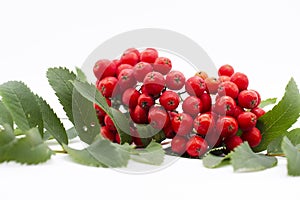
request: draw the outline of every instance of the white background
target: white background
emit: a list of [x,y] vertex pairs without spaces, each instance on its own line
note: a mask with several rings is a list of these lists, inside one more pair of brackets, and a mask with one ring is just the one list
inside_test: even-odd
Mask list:
[[[143,1],[139,0],[115,1],[62,1],[56,0],[48,1],[18,0],[6,1],[0,0],[0,84],[10,80],[22,80],[35,92],[46,98],[59,114],[63,112],[47,82],[45,74],[48,67],[65,66],[71,69],[82,64],[88,55],[105,40],[117,34],[134,29],[151,27],[170,29],[186,35],[203,47],[217,66],[228,63],[234,66],[236,70],[248,74],[250,81],[250,87],[256,89],[262,94],[262,98],[279,97],[283,94],[285,85],[292,75],[300,84],[299,66],[300,34],[300,5],[298,0],[246,1],[218,0],[206,1],[182,1],[178,0],[166,1],[159,0]],[[23,166],[13,163],[0,164],[0,199],[59,199],[64,198],[89,199],[118,198],[147,199],[186,199],[221,198],[230,199],[295,198],[300,185],[300,178],[287,177],[286,160],[280,157],[277,167],[262,172],[250,173],[234,173],[232,167],[211,170],[203,167],[201,161],[181,159],[171,166],[158,172],[144,175],[129,175],[112,170],[88,167],[75,164],[63,155],[55,155],[47,163],[36,166]]]

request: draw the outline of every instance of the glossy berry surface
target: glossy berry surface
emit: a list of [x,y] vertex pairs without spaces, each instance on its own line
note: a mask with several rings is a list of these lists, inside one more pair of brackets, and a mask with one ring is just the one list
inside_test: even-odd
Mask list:
[[186,150],[188,154],[192,157],[199,157],[203,155],[207,150],[208,146],[207,143],[202,137],[195,135],[196,136],[192,136],[188,141],[186,145]]
[[101,59],[96,62],[93,68],[93,71],[96,78],[100,80],[106,77],[111,77],[115,76],[117,66],[116,68],[116,66],[114,62],[107,59]]
[[256,92],[252,90],[243,90],[243,91],[239,93],[238,98],[238,103],[242,108],[251,109],[252,109],[258,106],[259,100],[259,98]]
[[140,61],[141,61],[149,63],[154,63],[158,56],[158,54],[157,50],[156,50],[152,48],[148,48],[144,50],[145,51],[140,52]]
[[198,76],[194,76],[188,79],[187,80],[185,84],[185,88],[188,94],[192,96],[196,96],[199,97],[203,94],[206,89],[206,85],[203,79]]
[[214,128],[214,120],[211,114],[200,114],[202,115],[198,115],[194,120],[194,128],[198,134],[202,135],[206,135],[208,132]]
[[169,125],[170,121],[168,112],[163,108],[159,106],[155,106],[157,107],[151,107],[148,114],[148,121],[152,126],[154,128],[160,130],[164,128],[168,125]]
[[147,74],[153,71],[153,68],[151,64],[144,62],[141,62],[137,63],[134,67],[134,77],[135,77],[137,81],[142,82],[143,82],[144,79]]
[[153,65],[153,70],[159,72],[164,75],[168,74],[171,71],[172,67],[172,63],[170,59],[165,57],[157,57]]
[[230,152],[231,151],[238,146],[243,143],[243,141],[239,136],[235,135],[231,137],[225,139],[224,142],[226,149],[227,152]]
[[243,132],[241,136],[241,137],[243,141],[247,141],[252,148],[258,146],[260,144],[262,137],[262,136],[259,129],[255,127],[251,129],[251,130]]
[[176,92],[170,91],[167,91],[163,92],[159,99],[160,104],[168,111],[170,111],[174,110],[178,107],[180,100],[179,96]]
[[143,83],[144,87],[148,94],[153,95],[159,95],[161,93],[165,86],[165,81],[164,77],[161,73],[157,72],[151,72],[147,74],[143,81]]
[[248,77],[243,73],[237,72],[235,73],[231,76],[230,81],[234,83],[238,86],[240,92],[241,91],[246,90],[249,84],[249,82]]
[[221,137],[226,138],[230,137],[236,134],[238,130],[238,123],[236,119],[230,116],[222,116],[224,117],[220,117],[217,121],[217,130],[220,134]]
[[243,112],[245,113],[241,113],[237,118],[238,124],[240,129],[241,129],[245,131],[245,130],[249,130],[255,127],[256,126],[257,118],[255,114],[251,112]]
[[174,131],[179,135],[183,136],[188,134],[192,131],[193,125],[193,119],[189,114],[183,113],[179,113],[178,115],[173,118],[171,124]]
[[221,96],[229,96],[233,98],[233,99],[237,98],[239,94],[239,90],[236,84],[232,82],[228,81],[227,81],[220,83],[218,90],[218,95]]
[[233,75],[234,71],[234,69],[231,65],[227,64],[222,66],[218,69],[218,75],[221,76],[227,76],[229,77]]
[[171,147],[172,151],[178,154],[182,154],[186,151],[186,147],[187,139],[185,137],[177,136],[173,138],[171,142]]
[[201,99],[195,96],[190,96],[188,97],[183,101],[182,108],[184,112],[189,114],[190,115],[194,117],[195,116],[202,112],[202,107],[203,107]]

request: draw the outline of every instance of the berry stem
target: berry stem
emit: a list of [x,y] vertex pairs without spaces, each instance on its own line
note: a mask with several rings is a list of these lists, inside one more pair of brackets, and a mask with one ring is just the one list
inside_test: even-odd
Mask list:
[[182,91],[184,92],[177,92],[178,95],[181,95],[186,93],[186,91]]
[[269,156],[275,157],[276,156],[285,157],[286,155],[282,153],[274,154],[268,154],[268,153],[264,155]]
[[171,143],[171,141],[166,141],[168,142],[161,142],[161,145],[166,145]]
[[68,154],[68,152],[64,150],[53,150],[53,152],[61,154]]

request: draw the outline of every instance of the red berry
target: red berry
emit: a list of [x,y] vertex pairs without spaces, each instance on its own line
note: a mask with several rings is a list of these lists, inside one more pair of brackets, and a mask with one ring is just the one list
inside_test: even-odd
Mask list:
[[115,142],[118,144],[122,143],[121,142],[120,134],[118,133],[116,133],[115,136]]
[[226,64],[226,65],[221,66],[218,71],[218,75],[221,76],[230,76],[228,77],[232,76],[233,72],[234,74],[234,68],[230,65]]
[[244,131],[249,130],[256,126],[257,118],[255,114],[251,112],[245,112],[241,114],[240,114],[237,119],[239,127],[240,128]]
[[203,71],[200,71],[196,73],[195,76],[198,76],[204,80],[208,78],[208,74],[207,73]]
[[219,76],[218,80],[221,82],[230,81],[230,77],[228,76]]
[[164,88],[165,86],[165,80],[162,74],[158,72],[151,72],[147,74],[143,81],[143,83],[144,87],[148,94],[155,96],[160,94]]
[[258,100],[257,107],[261,102],[261,98],[260,93],[255,90],[251,90],[253,91],[257,94],[258,98]]
[[133,69],[125,69],[121,71],[118,77],[118,84],[120,88],[120,89],[125,90],[129,88],[134,87],[136,83],[136,80],[133,74]]
[[111,131],[116,131],[116,128],[111,118],[107,115],[105,115],[104,120],[105,126]]
[[193,96],[189,96],[183,101],[182,106],[182,108],[185,113],[189,114],[194,117],[195,116],[202,112],[203,105],[201,100],[200,99],[200,98]]
[[109,130],[107,126],[102,126],[100,129],[100,134],[105,138],[113,142],[115,138],[115,133]]
[[122,103],[127,106],[131,108],[135,108],[138,103],[138,98],[140,97],[140,93],[135,89],[133,88],[129,88],[125,90],[122,96]]
[[151,109],[149,108],[154,105],[154,101],[152,97],[148,95],[143,93],[144,94],[141,94],[137,100],[138,101],[138,105],[144,109],[147,110]]
[[238,130],[238,123],[236,119],[230,116],[221,116],[217,121],[217,130],[220,134],[221,137],[226,138],[230,137],[236,134]]
[[207,88],[206,89],[208,93],[212,94],[216,94],[218,91],[218,89],[220,82],[219,80],[213,77],[210,77],[205,79],[205,83]]
[[252,109],[251,108],[251,112],[255,114],[257,118],[257,119],[264,115],[266,112],[261,108],[257,107]]
[[249,83],[248,78],[245,74],[238,72],[235,73],[231,76],[230,81],[236,84],[240,92],[241,91],[246,90],[248,86]]
[[238,103],[242,108],[251,109],[252,109],[258,106],[259,100],[259,98],[256,92],[252,90],[244,90],[240,92],[238,96]]
[[241,136],[241,137],[243,141],[247,141],[249,143],[250,147],[255,147],[259,145],[261,141],[262,137],[261,132],[260,134],[260,130],[255,127],[251,129],[251,130],[243,132]]
[[164,133],[166,138],[170,139],[174,138],[176,134],[173,130],[171,125],[169,123],[169,125],[164,128],[163,127],[163,131]]
[[134,67],[134,77],[135,77],[137,81],[142,82],[143,82],[143,81],[145,77],[148,73],[153,71],[153,68],[151,64],[144,62],[141,62],[137,63]]
[[197,133],[201,135],[205,135],[210,131],[208,130],[212,130],[214,126],[214,120],[211,114],[200,114],[202,115],[198,115],[194,120],[194,127]]
[[192,131],[193,125],[193,119],[189,114],[183,113],[181,113],[174,117],[171,124],[174,131],[179,135],[183,136],[188,134]]
[[169,111],[168,111],[170,118],[170,120],[174,120],[172,119],[178,115],[178,113],[177,112]]
[[135,48],[129,48],[125,50],[124,53],[128,53],[133,52],[138,56],[139,59],[140,55],[140,52]]
[[221,96],[216,102],[215,104],[214,111],[215,112],[218,114],[223,115],[228,115],[233,116],[236,108],[236,103],[232,97],[228,96]]
[[185,77],[182,72],[176,71],[173,71],[169,72],[166,76],[166,84],[167,88],[171,89],[172,90],[179,90],[184,86],[185,82]]
[[133,66],[137,63],[139,62],[139,58],[135,52],[124,52],[123,55],[122,55],[120,60],[122,64],[129,64]]
[[206,89],[206,85],[203,79],[198,76],[193,76],[187,80],[185,84],[185,88],[189,95],[200,97],[203,94]]
[[181,155],[182,154],[186,151],[186,147],[187,139],[184,137],[181,136],[177,136],[173,138],[171,142],[171,147],[172,151],[176,153]]
[[205,137],[205,139],[207,142],[210,148],[218,147],[220,144],[221,146],[222,140],[224,138],[220,137],[220,132],[219,132],[214,129],[213,130],[208,132]]
[[188,154],[192,157],[199,157],[201,156],[207,151],[208,147],[207,143],[202,137],[195,135],[190,138],[186,145],[186,150]]
[[218,90],[218,95],[221,96],[229,96],[233,98],[234,99],[238,97],[239,91],[239,90],[236,84],[232,82],[228,81],[227,81],[220,83]]
[[236,147],[243,143],[243,141],[239,136],[235,135],[231,137],[225,139],[224,142],[226,149],[227,152],[230,152],[231,151]]
[[115,89],[118,82],[118,79],[114,77],[105,77],[105,78],[101,80],[97,86],[97,89],[101,92],[103,96],[107,98],[111,97]]
[[118,77],[122,70],[127,69],[131,69],[135,68],[131,65],[127,64],[122,64],[120,65],[119,65],[116,71],[116,77]]
[[130,110],[130,114],[132,121],[138,124],[144,124],[148,123],[148,112],[144,109],[138,105],[132,110]]
[[157,57],[153,65],[153,70],[159,72],[164,75],[165,75],[169,72],[170,72],[172,68],[172,64],[170,59],[163,57]]
[[169,125],[170,121],[168,113],[165,109],[159,106],[160,107],[156,106],[158,107],[151,107],[148,114],[148,121],[152,126],[153,128],[158,129],[160,130],[164,128],[168,125]]
[[109,60],[105,59],[101,59],[96,62],[93,69],[94,74],[97,79],[101,80],[106,77],[111,77],[115,76],[116,71],[116,67],[115,63]]
[[120,67],[118,66],[122,64],[121,63],[120,60],[116,59],[112,60],[112,61],[116,66],[116,68]]
[[207,112],[211,111],[212,101],[211,96],[207,93],[203,93],[200,97],[200,99],[202,103],[202,108],[201,112]]
[[159,99],[160,104],[168,111],[170,111],[174,110],[178,107],[180,100],[179,95],[176,93],[172,91],[167,91],[163,92]]
[[148,48],[146,49],[140,53],[140,60],[144,62],[153,63],[154,63],[157,57],[158,57],[158,53],[157,50],[156,50],[152,48]]
[[143,94],[149,95],[144,86],[143,84],[140,89],[140,92]]
[[234,112],[233,117],[236,118],[241,114],[244,112],[245,112],[244,109],[237,105],[236,106]]
[[[106,114],[106,113],[99,105],[95,104],[94,103],[94,107],[96,111],[98,118],[100,116],[104,118],[104,117]],[[109,107],[111,107],[112,104],[110,99],[106,98],[106,101]]]
[[136,147],[140,148],[141,147],[145,147],[150,143],[152,139],[151,138],[147,138],[141,137],[140,133],[137,130],[137,129],[130,127],[130,131],[133,141],[136,146]]

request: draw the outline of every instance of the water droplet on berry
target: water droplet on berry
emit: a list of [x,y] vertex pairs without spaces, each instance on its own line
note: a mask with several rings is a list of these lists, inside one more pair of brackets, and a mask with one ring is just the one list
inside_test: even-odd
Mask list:
[[84,132],[88,131],[88,130],[87,126],[83,126],[83,131],[86,131]]

